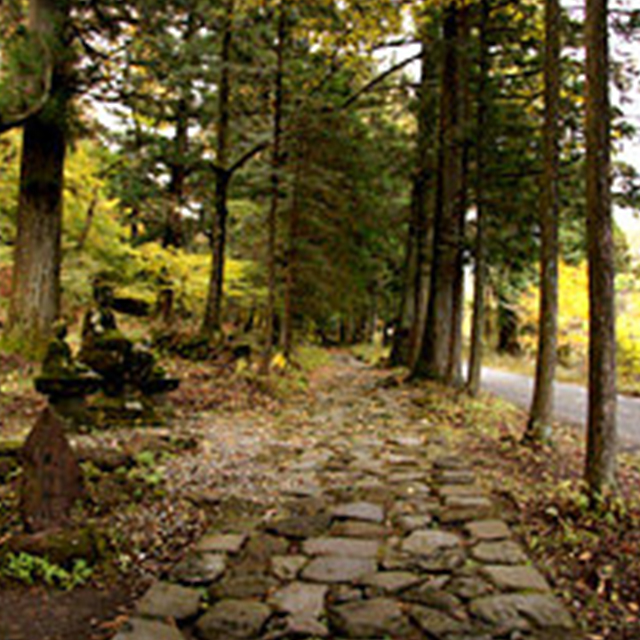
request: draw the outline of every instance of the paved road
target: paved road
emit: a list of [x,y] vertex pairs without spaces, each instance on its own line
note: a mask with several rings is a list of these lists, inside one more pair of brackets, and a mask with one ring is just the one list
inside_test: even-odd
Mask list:
[[[482,374],[482,388],[521,407],[528,409],[530,405],[533,388],[533,379],[526,376],[493,369],[484,368]],[[555,392],[555,414],[557,419],[584,427],[587,419],[587,393],[585,388],[575,384],[563,383],[556,383]],[[640,449],[640,398],[633,398],[619,395],[618,404],[618,428],[623,449]]]

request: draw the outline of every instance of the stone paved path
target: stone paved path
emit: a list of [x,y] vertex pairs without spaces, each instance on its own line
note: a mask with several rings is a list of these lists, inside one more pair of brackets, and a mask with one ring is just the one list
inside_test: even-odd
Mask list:
[[266,512],[257,525],[225,525],[206,534],[167,578],[154,584],[138,604],[128,626],[117,635],[115,640],[202,640],[302,638],[369,639],[493,640],[499,638],[541,640],[580,638],[572,619],[512,536],[493,503],[476,482],[472,466],[447,449],[446,443],[426,425],[393,420],[393,414],[403,410],[392,392],[380,391],[372,411],[372,390],[354,386],[347,370],[334,389],[313,406],[324,434],[315,448],[301,452],[288,466],[287,498],[280,508]]

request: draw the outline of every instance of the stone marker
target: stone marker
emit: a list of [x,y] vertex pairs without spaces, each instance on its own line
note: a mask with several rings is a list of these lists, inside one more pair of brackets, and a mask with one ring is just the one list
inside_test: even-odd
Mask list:
[[160,618],[165,619],[170,617],[179,622],[193,617],[198,613],[201,597],[199,590],[164,582],[156,582],[147,592],[139,602],[136,608],[137,614],[143,617]]
[[23,470],[20,488],[20,510],[28,531],[40,531],[66,523],[77,500],[81,499],[83,495],[82,474],[74,454],[65,436],[63,423],[51,408],[46,408],[41,414],[26,441],[21,453],[23,465]]

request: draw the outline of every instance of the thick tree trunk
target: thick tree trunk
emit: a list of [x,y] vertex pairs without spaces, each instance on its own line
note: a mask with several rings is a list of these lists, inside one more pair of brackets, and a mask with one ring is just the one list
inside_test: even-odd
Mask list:
[[587,136],[587,197],[590,316],[589,368],[589,407],[585,477],[591,492],[597,494],[615,488],[617,443],[616,420],[615,298],[614,291],[615,275],[613,229],[611,206],[610,123],[608,49],[607,0],[586,0],[587,100],[586,132]]
[[169,198],[167,216],[162,241],[163,247],[181,247],[184,243],[184,233],[182,215],[182,209],[184,202],[185,185],[187,176],[186,157],[189,142],[188,137],[188,108],[186,100],[179,100],[176,116],[176,128],[173,143],[175,156],[171,165],[171,176],[168,190]]
[[470,352],[467,385],[467,390],[471,396],[476,396],[480,390],[484,337],[484,330],[486,309],[485,302],[487,274],[486,254],[485,186],[486,182],[485,163],[487,139],[487,87],[490,69],[488,37],[487,33],[490,14],[489,0],[482,0],[481,6],[479,44],[479,71],[476,122],[476,181],[475,185],[476,199],[476,228],[475,251],[474,291]]
[[30,7],[30,29],[41,34],[50,45],[54,66],[50,99],[43,110],[28,120],[24,126],[17,231],[7,332],[10,340],[16,348],[33,355],[40,355],[44,348],[53,322],[59,313],[60,299],[61,240],[65,151],[66,147],[67,110],[70,94],[68,69],[70,62],[63,43],[63,35],[67,25],[69,10],[69,3],[50,0],[32,0]]
[[284,59],[286,32],[286,2],[280,5],[280,11],[276,52],[277,60],[274,96],[273,127],[273,140],[271,186],[271,201],[267,221],[267,254],[268,288],[266,316],[265,344],[262,365],[262,371],[266,373],[269,371],[273,348],[275,341],[276,289],[277,285],[276,258],[277,221],[280,199],[280,174],[282,163],[281,147],[282,143],[282,128],[284,93]]
[[560,0],[545,0],[545,32],[546,36],[544,52],[545,116],[543,137],[544,149],[544,168],[542,180],[540,217],[541,237],[541,295],[540,299],[538,349],[534,393],[525,438],[534,442],[550,441],[553,415],[554,380],[557,361],[558,289],[558,219],[559,197],[558,192],[559,174],[560,40]]
[[221,52],[221,65],[218,103],[217,145],[215,183],[215,208],[212,231],[212,262],[207,301],[202,327],[202,334],[211,336],[220,331],[222,326],[222,307],[226,245],[226,232],[228,213],[228,191],[230,176],[227,166],[228,160],[228,147],[230,116],[231,78],[231,51],[233,32],[234,0],[228,0],[223,28]]
[[427,322],[421,352],[412,370],[413,377],[425,377],[446,381],[450,368],[451,345],[454,328],[454,297],[459,267],[459,253],[461,249],[460,228],[460,200],[462,193],[462,163],[460,121],[461,98],[459,87],[459,17],[457,7],[451,3],[445,10],[444,23],[444,58],[442,74],[441,93],[438,176],[435,219],[433,260]]

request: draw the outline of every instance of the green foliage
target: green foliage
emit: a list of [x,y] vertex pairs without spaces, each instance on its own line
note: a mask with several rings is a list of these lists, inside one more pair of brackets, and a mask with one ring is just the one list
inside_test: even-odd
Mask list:
[[67,569],[42,557],[23,552],[16,554],[10,553],[6,555],[3,566],[0,570],[4,576],[30,586],[40,583],[53,587],[70,590],[87,583],[91,578],[93,570],[84,559],[75,559],[71,568]]

